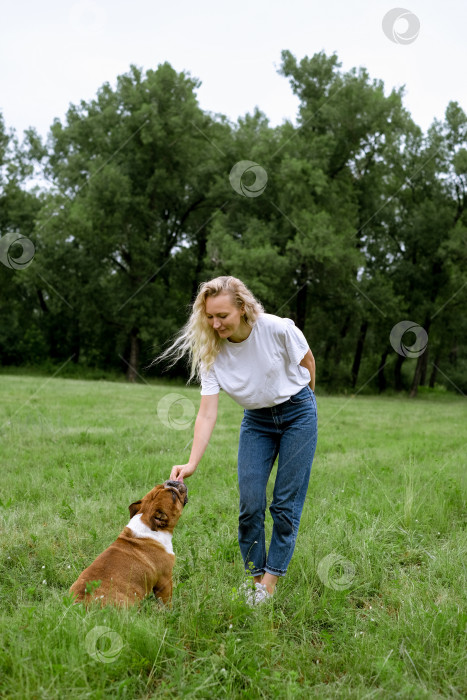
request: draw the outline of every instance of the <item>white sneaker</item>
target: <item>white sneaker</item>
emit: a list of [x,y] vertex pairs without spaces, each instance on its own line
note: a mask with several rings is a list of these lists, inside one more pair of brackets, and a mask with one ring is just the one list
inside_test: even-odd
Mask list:
[[255,584],[253,578],[249,578],[242,582],[238,587],[238,589],[233,589],[232,600],[236,600],[239,598],[245,599],[252,595],[255,590]]
[[255,585],[256,585],[253,579],[254,578],[249,578],[239,585],[238,589],[238,593],[244,595],[254,591],[255,589]]
[[264,602],[269,599],[272,598],[272,594],[268,592],[266,585],[258,582],[255,585],[254,589],[247,590],[246,595],[246,601],[249,606],[253,607]]

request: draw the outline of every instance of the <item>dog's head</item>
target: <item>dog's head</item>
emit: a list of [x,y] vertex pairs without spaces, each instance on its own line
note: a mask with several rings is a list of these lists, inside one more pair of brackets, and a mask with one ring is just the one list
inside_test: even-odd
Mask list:
[[167,480],[164,484],[157,485],[147,494],[142,499],[130,504],[129,509],[131,518],[138,513],[142,513],[141,521],[153,530],[159,530],[163,529],[172,531],[176,524],[186,503],[188,502],[186,485],[180,482]]

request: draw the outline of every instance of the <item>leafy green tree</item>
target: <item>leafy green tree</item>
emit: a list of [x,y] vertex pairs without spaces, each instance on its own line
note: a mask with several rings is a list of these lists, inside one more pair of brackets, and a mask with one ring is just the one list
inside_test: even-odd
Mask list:
[[163,64],[155,71],[149,70],[145,75],[135,66],[118,78],[116,89],[105,83],[94,99],[69,108],[65,124],[55,120],[46,150],[41,153],[36,135],[31,133],[31,146],[42,162],[45,175],[54,182],[59,192],[56,196],[57,211],[42,228],[52,247],[54,239],[60,238],[70,274],[48,270],[50,258],[42,260],[43,277],[58,274],[57,286],[79,320],[78,338],[100,329],[101,338],[88,338],[88,352],[95,352],[99,340],[108,332],[115,340],[114,353],[122,358],[129,379],[134,380],[139,370],[141,347],[160,343],[174,330],[181,313],[180,306],[192,289],[196,267],[187,269],[182,294],[174,293],[170,280],[181,251],[186,248],[203,250],[206,227],[217,202],[210,199],[210,188],[218,169],[219,152],[210,142],[225,139],[229,132],[228,124],[215,121],[200,110],[194,91],[200,83],[183,73],[177,74],[169,64]]
[[[266,311],[293,318],[306,334],[319,363],[319,382],[333,388],[386,390],[388,370],[393,370],[395,389],[410,388],[414,396],[419,385],[438,382],[467,391],[466,325],[459,312],[467,299],[465,271],[467,152],[467,118],[457,103],[449,104],[444,122],[435,122],[425,137],[403,106],[403,90],[385,95],[382,81],[371,81],[365,69],[342,72],[336,55],[315,54],[300,61],[284,50],[281,71],[300,100],[297,126],[287,122],[274,129],[259,109],[231,124],[225,117],[203,113],[195,96],[200,82],[166,64],[144,73],[134,66],[117,80],[115,89],[104,83],[94,99],[70,107],[63,123],[56,119],[45,144],[31,128],[21,148],[0,119],[0,236],[27,236],[36,246],[33,264],[19,271],[0,263],[1,306],[0,359],[3,363],[44,360],[121,368],[132,381],[183,322],[200,281],[216,275],[232,274],[242,278],[264,303]],[[405,318],[421,324],[430,335],[429,349],[414,361],[395,353],[389,342],[391,327]],[[38,166],[49,185],[43,192],[25,186]],[[184,373],[176,366],[170,374]],[[21,255],[21,244],[12,253]]]
[[[440,361],[447,349],[453,358],[452,348],[458,346],[459,330],[465,329],[461,311],[467,301],[466,277],[467,261],[466,245],[467,213],[467,116],[457,103],[451,101],[446,110],[444,122],[435,121],[428,134],[428,147],[422,155],[436,170],[436,177],[431,179],[431,185],[424,181],[420,183],[418,196],[416,226],[407,246],[406,256],[417,269],[417,288],[416,297],[424,328],[431,338],[427,351],[418,357],[409,395],[415,396],[419,385],[425,385],[428,380],[429,361],[433,368],[431,383],[433,384]],[[466,389],[467,380],[466,376],[460,381]]]
[[37,316],[34,312],[35,303],[34,291],[25,285],[26,266],[33,258],[35,250],[33,238],[35,219],[40,208],[40,201],[36,192],[26,190],[25,181],[31,173],[31,167],[20,148],[16,136],[12,130],[7,132],[2,115],[0,115],[0,320],[0,363],[5,364],[20,364],[26,362],[37,362],[45,357],[46,347],[42,340]]
[[[366,301],[373,295],[387,311],[396,305],[396,291],[383,279],[394,243],[380,232],[384,230],[384,218],[377,215],[384,197],[388,197],[387,164],[397,165],[408,133],[419,131],[402,105],[401,92],[394,91],[386,98],[381,81],[371,82],[365,70],[342,73],[336,56],[328,57],[321,53],[297,62],[290,52],[284,50],[281,73],[290,79],[292,89],[300,99],[298,127],[287,124],[273,130],[260,112],[240,122],[235,134],[237,157],[249,158],[264,167],[268,176],[267,188],[259,198],[237,197],[235,206],[229,206],[215,219],[208,244],[213,272],[238,269],[256,291],[269,302],[269,308],[291,316],[313,338],[316,350],[323,360],[322,376],[325,381],[356,383],[367,330],[373,324],[379,333],[382,324],[374,319],[376,304]],[[341,375],[338,370],[342,360],[345,364]],[[352,349],[356,347],[350,372]],[[386,347],[390,329],[386,329]]]

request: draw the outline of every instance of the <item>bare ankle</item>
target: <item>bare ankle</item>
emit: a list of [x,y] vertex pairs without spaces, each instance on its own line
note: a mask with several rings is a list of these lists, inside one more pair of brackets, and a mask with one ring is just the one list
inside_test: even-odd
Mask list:
[[274,593],[275,588],[278,578],[278,577],[273,575],[266,572],[263,577],[262,582],[266,587],[266,588],[271,595]]

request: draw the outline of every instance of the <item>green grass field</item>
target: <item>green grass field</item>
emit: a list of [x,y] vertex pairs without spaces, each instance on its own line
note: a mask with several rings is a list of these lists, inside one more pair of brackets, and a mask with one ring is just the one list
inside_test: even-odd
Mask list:
[[287,576],[279,583],[272,603],[252,610],[233,595],[244,574],[237,543],[238,502],[236,476],[236,452],[242,409],[223,394],[218,421],[209,447],[196,473],[188,480],[189,502],[175,531],[174,606],[166,610],[152,597],[132,610],[90,609],[71,604],[68,588],[82,570],[114,540],[129,520],[128,505],[169,477],[171,465],[187,461],[200,391],[177,384],[130,385],[123,383],[2,375],[0,379],[0,424],[2,471],[0,500],[1,530],[0,590],[1,594],[0,696],[8,698],[392,698],[465,698],[467,693],[466,613],[466,401],[456,395],[418,398],[320,397],[318,389],[319,440],[297,545]]

